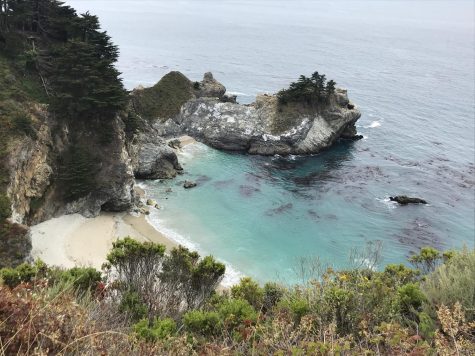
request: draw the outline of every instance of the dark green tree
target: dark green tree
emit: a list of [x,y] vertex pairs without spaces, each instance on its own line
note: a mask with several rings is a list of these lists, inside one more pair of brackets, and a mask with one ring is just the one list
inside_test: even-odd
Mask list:
[[93,191],[96,185],[95,178],[96,165],[93,156],[89,153],[87,149],[81,147],[73,146],[64,156],[60,169],[59,176],[58,178],[62,181],[65,188],[65,198],[68,200],[74,200],[84,196]]

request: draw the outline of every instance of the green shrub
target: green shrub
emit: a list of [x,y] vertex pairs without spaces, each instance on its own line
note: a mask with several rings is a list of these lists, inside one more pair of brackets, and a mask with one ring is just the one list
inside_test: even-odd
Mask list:
[[142,302],[138,293],[132,291],[128,291],[123,294],[121,301],[119,305],[119,311],[127,315],[130,319],[135,320],[139,320],[147,316],[147,309],[146,305]]
[[11,213],[11,203],[9,198],[4,194],[0,194],[0,222],[10,217]]
[[272,309],[282,298],[284,294],[285,289],[276,283],[269,282],[264,285],[264,294],[263,301],[264,307],[268,310]]
[[145,340],[149,342],[153,342],[159,340],[163,340],[174,335],[177,330],[176,324],[174,320],[169,318],[163,319],[156,318],[152,325],[149,323],[148,319],[143,319],[136,323],[133,327],[135,333],[137,337]]
[[197,310],[193,310],[186,313],[183,318],[184,325],[186,330],[195,333],[205,336],[217,335],[221,329],[221,322],[219,314],[216,312],[211,311],[211,312]]
[[439,306],[443,304],[447,306],[453,306],[457,301],[461,303],[465,310],[468,321],[475,321],[475,250],[464,249],[456,253],[449,259],[432,273],[426,276],[425,280],[421,284],[421,288],[423,292],[432,306]]
[[232,287],[231,292],[232,297],[236,299],[241,299],[245,300],[257,310],[261,309],[263,304],[264,296],[264,290],[253,280],[249,277],[245,277],[241,279],[239,284]]
[[303,299],[299,299],[292,301],[290,304],[290,308],[297,322],[300,322],[301,318],[307,314],[309,313],[310,309],[309,305],[307,301]]
[[418,255],[414,255],[409,258],[410,262],[423,273],[426,274],[434,271],[437,266],[442,260],[442,254],[437,250],[431,247],[423,247]]
[[37,137],[36,131],[33,126],[33,123],[31,119],[28,115],[24,114],[23,115],[19,115],[15,117],[13,122],[15,131],[26,135],[34,139],[38,138]]
[[225,325],[226,326],[231,329],[236,327],[246,322],[255,322],[257,319],[257,314],[255,310],[246,300],[240,299],[228,299],[222,303],[219,307],[218,312]]
[[15,287],[21,283],[25,282],[26,283],[31,282],[38,272],[37,268],[27,263],[23,263],[15,268],[4,268],[0,270],[0,275],[5,285],[11,288]]
[[406,284],[411,282],[415,282],[419,274],[419,271],[411,269],[402,264],[389,264],[384,268],[383,276],[390,280],[386,282],[392,283],[392,284],[397,286]]
[[101,280],[101,272],[100,272],[93,268],[74,267],[70,269],[63,272],[62,279],[65,281],[70,281],[78,292],[83,293],[89,291],[93,291]]
[[436,329],[436,325],[434,320],[426,313],[422,312],[418,314],[419,323],[418,324],[418,328],[421,335],[426,339],[432,339],[434,335]]
[[413,283],[409,283],[398,288],[397,293],[398,299],[397,301],[399,310],[402,315],[410,317],[420,311],[423,303],[425,301],[425,297],[417,284]]

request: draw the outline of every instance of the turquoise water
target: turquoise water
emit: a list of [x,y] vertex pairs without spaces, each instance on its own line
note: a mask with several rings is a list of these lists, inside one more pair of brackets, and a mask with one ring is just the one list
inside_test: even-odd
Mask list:
[[[67,1],[80,10],[98,14],[104,27],[122,50],[118,67],[128,88],[141,84],[152,84],[170,70],[179,70],[194,80],[200,79],[203,72],[211,70],[241,102],[250,102],[258,92],[279,90],[300,75],[318,70],[348,89],[351,99],[359,105],[363,113],[357,128],[366,138],[354,143],[341,142],[332,149],[312,157],[255,157],[219,152],[201,145],[187,147],[182,157],[186,173],[175,181],[146,183],[149,193],[159,200],[162,209],[153,213],[150,219],[160,228],[187,245],[226,261],[230,267],[230,281],[243,273],[261,280],[279,279],[289,282],[298,281],[293,270],[299,257],[316,256],[338,266],[348,265],[349,250],[375,240],[383,241],[384,262],[400,262],[421,246],[448,248],[475,244],[475,148],[474,1],[217,1],[139,1],[75,0]],[[388,202],[388,196],[397,194],[418,195],[429,201],[430,205],[400,207]],[[185,179],[198,180],[198,188],[184,190],[179,183]],[[165,193],[166,187],[172,187],[173,193]]]

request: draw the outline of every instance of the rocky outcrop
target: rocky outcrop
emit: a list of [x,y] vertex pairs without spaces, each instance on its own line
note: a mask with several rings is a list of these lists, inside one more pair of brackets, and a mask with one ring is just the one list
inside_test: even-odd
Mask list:
[[427,204],[427,200],[426,202],[425,200],[420,198],[410,197],[403,195],[401,196],[389,197],[390,201],[393,201],[399,203],[400,205],[417,204]]
[[10,174],[9,184],[7,189],[7,193],[12,204],[12,221],[19,223],[23,223],[30,210],[30,203],[36,204],[40,203],[52,181],[53,171],[51,160],[51,156],[53,141],[51,135],[50,125],[45,107],[37,106],[32,113],[39,123],[39,127],[36,135],[36,139],[26,136],[17,139],[13,142],[8,161],[8,170]]
[[183,171],[173,148],[162,138],[153,125],[144,123],[144,127],[131,141],[128,146],[128,150],[131,156],[133,172],[137,179],[167,179],[172,178]]
[[282,110],[275,95],[261,95],[257,97],[255,103],[248,105],[242,105],[224,100],[225,94],[225,88],[214,79],[208,72],[200,85],[200,92],[182,106],[179,114],[167,120],[154,122],[154,126],[157,134],[168,137],[186,134],[213,147],[226,150],[243,151],[253,154],[267,155],[306,154],[316,153],[329,147],[339,138],[356,138],[356,131],[355,122],[360,118],[361,114],[356,106],[349,101],[346,90],[338,88],[331,98],[329,104],[317,109],[305,107],[289,106]]
[[199,88],[198,97],[206,97],[222,99],[226,91],[226,88],[214,78],[211,72],[206,72],[203,79],[200,83]]
[[129,155],[126,149],[122,120],[118,117],[111,122],[112,138],[108,144],[99,144],[87,130],[75,134],[75,139],[90,148],[94,152],[98,165],[95,173],[95,188],[87,195],[73,201],[64,201],[62,194],[64,187],[58,177],[58,159],[70,146],[71,132],[74,131],[65,124],[55,124],[49,119],[46,107],[38,107],[33,114],[38,126],[36,138],[24,137],[17,140],[9,154],[9,163],[10,181],[7,192],[12,204],[12,221],[17,223],[34,224],[62,214],[80,213],[87,217],[97,216],[101,210],[122,211],[130,209],[135,201],[133,172]]

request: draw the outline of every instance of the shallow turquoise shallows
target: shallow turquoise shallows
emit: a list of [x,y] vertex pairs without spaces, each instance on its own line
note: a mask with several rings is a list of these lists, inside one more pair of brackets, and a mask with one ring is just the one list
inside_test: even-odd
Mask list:
[[[302,257],[320,257],[322,261],[341,267],[348,266],[351,249],[361,248],[369,241],[382,240],[384,263],[405,261],[408,255],[427,244],[441,249],[475,245],[475,192],[474,25],[473,1],[303,1],[233,0],[145,1],[69,0],[70,4],[82,11],[89,10],[100,17],[101,22],[122,52],[118,66],[129,89],[140,84],[151,85],[170,70],[179,70],[194,80],[200,80],[203,73],[210,70],[242,103],[251,102],[258,92],[279,90],[303,74],[308,75],[317,70],[348,89],[350,97],[364,113],[357,126],[364,139],[355,143],[341,142],[332,149],[312,157],[252,157],[221,152],[199,145],[188,146],[180,157],[186,173],[172,182],[145,182],[148,191],[163,208],[151,214],[151,221],[182,243],[214,256],[228,263],[227,284],[236,281],[242,273],[262,281],[273,279],[291,283],[299,280],[296,270]],[[426,206],[401,206],[388,202],[388,196],[401,194],[422,197],[430,203]],[[196,189],[184,190],[179,182],[185,179],[198,181]]]

